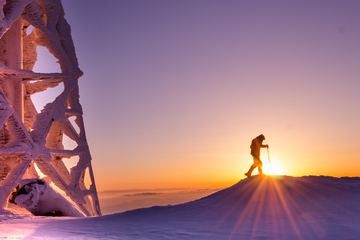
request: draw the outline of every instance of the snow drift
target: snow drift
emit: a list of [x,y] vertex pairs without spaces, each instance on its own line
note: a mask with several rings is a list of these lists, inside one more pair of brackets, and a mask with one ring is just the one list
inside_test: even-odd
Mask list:
[[21,217],[14,215],[5,215],[1,217],[6,226],[0,225],[1,232],[0,236],[18,236],[18,228],[32,230],[32,233],[22,237],[54,237],[53,233],[57,232],[56,237],[76,237],[118,239],[215,239],[356,239],[360,234],[360,178],[352,178],[346,177],[340,178],[317,176],[299,177],[277,176],[268,176],[263,178],[245,179],[228,188],[201,199],[180,205],[139,209],[122,213],[99,217],[85,218],[71,218]]
[[41,179],[25,179],[20,182],[22,187],[19,190],[15,199],[15,203],[24,208],[36,216],[68,216],[81,217],[83,216],[72,204],[65,200],[63,196],[57,192],[53,190],[51,186],[45,181]]

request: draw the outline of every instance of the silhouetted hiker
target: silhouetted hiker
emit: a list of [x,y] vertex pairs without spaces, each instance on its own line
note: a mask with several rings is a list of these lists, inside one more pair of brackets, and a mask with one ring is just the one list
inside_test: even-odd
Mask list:
[[270,147],[267,145],[263,145],[262,143],[265,139],[265,136],[261,134],[252,140],[250,148],[251,148],[251,155],[253,156],[254,162],[253,164],[245,175],[250,178],[253,170],[257,167],[258,167],[259,174],[261,175],[263,174],[262,169],[262,162],[260,159],[260,152],[261,148],[266,148]]

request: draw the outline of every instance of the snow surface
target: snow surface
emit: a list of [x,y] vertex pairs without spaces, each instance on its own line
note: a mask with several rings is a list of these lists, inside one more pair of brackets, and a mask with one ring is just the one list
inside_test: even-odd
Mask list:
[[198,200],[178,205],[146,208],[105,216],[82,218],[58,217],[38,217],[26,215],[19,215],[4,211],[0,212],[0,237],[31,239],[154,239],[359,239],[360,233],[360,177],[347,177],[339,178],[320,176],[294,177],[284,176],[267,176],[262,178],[245,179],[230,187]]

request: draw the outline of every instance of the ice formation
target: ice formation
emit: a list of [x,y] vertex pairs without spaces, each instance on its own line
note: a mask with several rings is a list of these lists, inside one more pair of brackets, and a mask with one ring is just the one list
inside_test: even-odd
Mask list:
[[79,211],[60,194],[53,190],[47,183],[47,182],[41,179],[26,179],[20,182],[22,186],[19,190],[15,199],[15,201],[18,205],[27,209],[27,210],[35,215],[48,216],[75,216],[79,217],[83,216]]
[[[28,183],[23,179],[37,179],[48,182],[41,186],[52,192],[55,188],[65,196],[61,201],[69,203],[85,216],[94,216],[101,215],[91,162],[91,157],[86,138],[82,115],[82,108],[79,102],[79,93],[78,80],[83,74],[79,68],[69,25],[64,17],[64,11],[60,0],[0,0],[0,128],[0,208],[5,208],[8,200],[15,188],[19,185],[23,187]],[[37,73],[32,71],[37,59],[37,46],[44,46],[57,59],[62,73]],[[64,90],[56,97],[54,101],[49,103],[38,114],[31,99],[31,95],[59,85],[64,84]],[[64,149],[63,140],[65,135],[78,144],[75,149]],[[79,159],[76,165],[69,170],[63,161],[74,156]],[[22,195],[18,194],[18,202],[25,201]],[[85,183],[85,178],[90,179],[89,188]],[[44,199],[32,205],[37,207]],[[69,119],[75,117],[75,122]],[[55,185],[54,189],[49,184]],[[41,192],[38,188],[37,195]]]

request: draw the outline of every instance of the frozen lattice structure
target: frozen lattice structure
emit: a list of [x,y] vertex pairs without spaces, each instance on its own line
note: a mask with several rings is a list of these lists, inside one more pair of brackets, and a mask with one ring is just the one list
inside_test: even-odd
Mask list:
[[[86,139],[82,115],[82,108],[79,102],[79,93],[78,80],[83,74],[79,67],[70,31],[70,27],[64,17],[64,11],[60,0],[0,0],[0,208],[5,207],[15,188],[27,179],[41,179],[40,184],[46,187],[44,183],[55,185],[54,190],[64,195],[63,199],[72,205],[84,216],[94,216],[101,215],[91,162],[91,157]],[[32,71],[37,59],[37,46],[44,46],[57,59],[62,73],[37,73]],[[31,99],[31,95],[62,84],[65,89],[56,97],[54,101],[49,103],[38,113]],[[77,147],[73,149],[64,149],[63,140],[65,135],[76,143]],[[75,157],[79,161],[70,169],[66,168],[65,161]],[[28,183],[26,187],[35,186]],[[39,196],[44,195],[40,191]],[[31,203],[36,207],[36,203]]]

